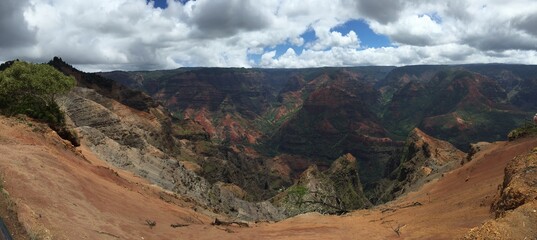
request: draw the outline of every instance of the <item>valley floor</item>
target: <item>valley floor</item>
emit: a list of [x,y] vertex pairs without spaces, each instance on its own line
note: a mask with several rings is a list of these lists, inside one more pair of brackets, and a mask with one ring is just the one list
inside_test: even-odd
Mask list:
[[[210,224],[216,215],[194,211],[194,206],[185,199],[177,198],[167,192],[128,172],[117,169],[98,159],[84,146],[74,150],[50,130],[30,121],[0,117],[0,169],[4,188],[13,202],[20,222],[31,231],[29,235],[55,239],[452,239],[461,237],[470,229],[493,217],[489,210],[494,197],[503,179],[505,164],[517,155],[524,153],[537,146],[537,138],[524,139],[513,142],[496,142],[475,155],[472,161],[434,181],[426,184],[418,191],[409,193],[395,201],[367,210],[359,210],[343,216],[325,216],[314,213],[305,214],[275,223],[251,223],[250,227],[228,226],[214,226]],[[146,220],[154,221],[157,225],[150,227]],[[171,227],[172,224],[189,225],[181,227]]]

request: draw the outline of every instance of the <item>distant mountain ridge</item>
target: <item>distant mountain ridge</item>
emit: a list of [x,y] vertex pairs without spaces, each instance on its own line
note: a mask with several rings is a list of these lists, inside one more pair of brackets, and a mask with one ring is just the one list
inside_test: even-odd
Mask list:
[[[472,142],[503,140],[509,130],[521,124],[536,110],[537,74],[537,66],[501,64],[472,64],[468,65],[422,65],[399,67],[375,67],[292,69],[191,68],[145,72],[124,72],[118,71],[98,74],[144,91],[159,101],[178,117],[191,119],[202,124],[214,139],[270,154],[287,153],[311,157],[322,165],[329,166],[330,162],[345,153],[353,153],[361,162],[361,177],[366,179],[368,174],[378,176],[390,156],[396,155],[393,149],[399,149],[409,132],[417,127],[434,137],[445,140],[466,151]],[[365,186],[372,181],[363,179]]]

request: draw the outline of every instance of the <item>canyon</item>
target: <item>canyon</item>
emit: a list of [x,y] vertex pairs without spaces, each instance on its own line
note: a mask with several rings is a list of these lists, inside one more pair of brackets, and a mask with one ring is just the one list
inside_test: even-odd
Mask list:
[[63,139],[45,124],[21,115],[1,118],[2,166],[4,197],[10,207],[7,216],[27,235],[58,239],[146,238],[247,239],[312,239],[316,238],[339,239],[369,237],[373,239],[408,238],[433,238],[438,239],[519,236],[535,236],[535,232],[509,224],[516,221],[535,226],[534,212],[533,159],[537,142],[532,134],[517,134],[506,142],[509,131],[526,123],[534,115],[537,67],[524,65],[479,65],[286,69],[184,68],[163,71],[87,73],[77,70],[57,57],[47,64],[76,79],[77,86],[56,101],[65,114],[67,127],[78,134],[79,146]]

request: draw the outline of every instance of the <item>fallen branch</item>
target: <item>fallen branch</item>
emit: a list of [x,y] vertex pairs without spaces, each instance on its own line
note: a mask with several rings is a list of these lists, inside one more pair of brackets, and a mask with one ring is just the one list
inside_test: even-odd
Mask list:
[[399,207],[402,208],[406,208],[411,207],[422,206],[423,204],[419,202],[413,202],[413,203]]
[[174,224],[169,225],[173,228],[183,227],[190,226],[187,224],[181,224],[178,223]]
[[222,221],[217,218],[215,218],[215,221],[210,225],[221,226],[229,226],[234,225],[234,224],[239,226],[240,227],[249,227],[248,223],[233,221],[226,222],[228,221]]
[[119,239],[120,237],[116,235],[106,232],[102,231],[94,230],[96,232],[100,234],[106,235],[112,237]]

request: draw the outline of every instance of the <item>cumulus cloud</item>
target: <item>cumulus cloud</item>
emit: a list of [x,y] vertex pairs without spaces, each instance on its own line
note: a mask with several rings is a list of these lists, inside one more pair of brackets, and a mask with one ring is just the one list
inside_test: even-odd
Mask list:
[[334,31],[321,35],[318,41],[314,42],[307,47],[314,50],[322,50],[329,49],[333,47],[342,47],[359,48],[360,41],[357,35],[354,31],[350,31],[347,35],[342,35],[340,32]]
[[[473,63],[482,62],[537,63],[537,3],[533,0],[515,0],[506,2],[502,0],[448,0],[444,1],[430,0],[411,1],[393,0],[306,0],[302,1],[274,0],[207,0],[185,1],[168,0],[168,9],[157,9],[145,0],[1,0],[0,8],[0,62],[17,58],[33,61],[44,62],[56,55],[87,71],[122,69],[128,70],[174,68],[183,66],[252,67],[296,67]],[[336,27],[356,19],[363,19],[375,33],[386,36],[393,45],[377,48],[368,48],[359,29],[351,29],[345,32],[335,31]],[[274,49],[292,45],[297,51],[290,48],[280,55]],[[316,38],[310,39],[303,36],[307,32],[313,32]],[[257,60],[250,59],[251,54],[258,56]]]
[[442,26],[427,15],[410,15],[402,18],[396,22],[388,24],[382,24],[375,22],[372,23],[372,27],[380,33],[391,37],[392,40],[399,44],[419,46],[438,45],[452,40],[450,36],[445,34],[442,30]]

